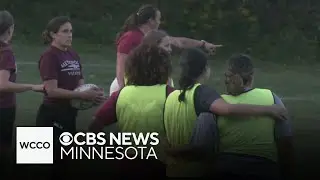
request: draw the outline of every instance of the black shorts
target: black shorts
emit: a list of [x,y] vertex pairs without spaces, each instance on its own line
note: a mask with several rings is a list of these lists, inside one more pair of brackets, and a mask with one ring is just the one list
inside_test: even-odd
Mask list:
[[42,104],[39,108],[36,120],[36,126],[47,127],[53,127],[54,135],[54,149],[58,151],[57,153],[60,152],[60,145],[59,138],[61,133],[64,132],[69,132],[73,134],[76,132],[76,126],[77,110],[69,105],[59,104],[52,105]]
[[76,127],[77,109],[74,108],[69,105],[63,104],[56,104],[50,105],[46,104],[42,104],[39,108],[36,119],[36,126],[45,127],[53,127],[54,139],[53,138],[54,144],[54,165],[53,169],[56,175],[63,176],[63,175],[67,169],[66,169],[68,165],[68,159],[65,159],[61,160],[60,157],[60,149],[61,145],[59,139],[60,136],[62,132],[69,132],[73,134],[76,133]]
[[49,127],[53,126],[55,130],[58,130],[62,132],[66,131],[72,133],[76,132],[76,126],[77,110],[69,105],[62,105],[56,104],[58,105],[52,105],[42,104],[39,108],[36,120],[36,125],[39,126],[45,126]]
[[8,148],[12,148],[12,144],[13,128],[16,116],[16,108],[14,107],[10,108],[0,108],[0,148],[4,148],[6,149]]
[[52,105],[42,104],[39,108],[36,120],[36,126],[47,127],[53,127],[54,129],[54,142],[57,142],[59,145],[59,137],[62,132],[69,132],[73,134],[76,132],[76,126],[77,110],[69,105],[59,104]]
[[13,131],[16,114],[16,109],[17,108],[14,107],[10,108],[0,108],[0,163],[1,167],[3,167],[0,172],[1,179],[3,178],[1,177],[6,177],[10,174],[13,161],[14,161],[14,153],[13,138]]

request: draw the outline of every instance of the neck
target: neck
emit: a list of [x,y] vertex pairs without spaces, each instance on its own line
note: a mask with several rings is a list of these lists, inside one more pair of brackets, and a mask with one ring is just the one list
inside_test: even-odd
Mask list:
[[142,33],[143,31],[143,34],[145,34],[149,32],[150,30],[151,32],[151,28],[145,25],[143,25],[139,27],[139,29]]
[[52,42],[51,45],[52,46],[57,48],[63,51],[67,51],[68,48],[64,46],[62,46],[54,42]]
[[245,93],[250,90],[252,89],[252,85],[250,84],[251,85],[247,85],[242,88],[240,87],[238,87],[237,91],[233,93],[230,94],[234,95],[239,95],[243,93]]
[[196,83],[203,84],[204,84],[205,80],[205,78],[203,77],[199,77],[196,82]]

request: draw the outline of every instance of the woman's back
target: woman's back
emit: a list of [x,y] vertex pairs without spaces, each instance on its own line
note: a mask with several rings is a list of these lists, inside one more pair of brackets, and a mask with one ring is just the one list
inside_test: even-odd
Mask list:
[[117,113],[118,125],[121,131],[130,132],[159,132],[163,133],[163,109],[164,103],[166,99],[166,85],[144,86],[134,86],[130,85],[132,86],[127,86],[122,89],[119,95],[116,108]]

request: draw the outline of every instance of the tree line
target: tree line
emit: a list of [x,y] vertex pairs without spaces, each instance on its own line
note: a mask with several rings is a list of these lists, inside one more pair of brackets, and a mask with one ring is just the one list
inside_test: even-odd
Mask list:
[[203,0],[155,0],[151,1],[143,0],[136,1],[120,0],[96,0],[92,1],[82,0],[70,0],[66,1],[60,0],[53,1],[45,0],[24,1],[20,0],[2,0],[1,4],[15,16],[17,35],[36,38],[40,35],[48,20],[57,15],[66,15],[70,16],[73,22],[74,30],[74,36],[85,40],[92,43],[97,43],[106,45],[113,44],[115,36],[122,24],[129,15],[139,8],[140,4],[149,3],[155,4],[160,8],[163,18],[163,22],[161,27],[174,36],[185,36],[193,38],[204,39],[226,45],[223,52],[241,52],[250,47],[254,55],[262,59],[266,59],[272,61],[320,62],[320,1],[316,0]]

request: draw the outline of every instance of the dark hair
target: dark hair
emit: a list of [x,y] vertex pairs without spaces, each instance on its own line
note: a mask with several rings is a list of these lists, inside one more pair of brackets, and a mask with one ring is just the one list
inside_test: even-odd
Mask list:
[[5,11],[0,11],[0,35],[3,35],[13,24],[14,26],[14,19],[10,12],[3,10]]
[[240,54],[238,55],[234,55],[230,57],[228,63],[229,71],[234,74],[239,74],[243,81],[244,86],[245,85],[251,81],[253,79],[251,79],[254,72],[254,67],[250,56],[244,54]]
[[235,96],[240,94],[244,92],[245,90],[245,86],[246,86],[252,81],[252,77],[254,73],[254,67],[252,62],[250,56],[249,56],[245,54],[237,54],[239,55],[234,55],[229,58],[228,63],[228,70],[230,74],[229,77],[230,78],[227,87],[228,93]]
[[184,51],[182,54],[180,66],[181,66],[181,73],[179,81],[179,84],[182,91],[179,96],[179,100],[180,102],[185,100],[185,94],[187,90],[192,88],[195,84],[199,77],[205,72],[208,65],[208,56],[201,50],[196,48],[192,48]]
[[168,35],[165,31],[159,30],[153,30],[145,34],[143,41],[141,42],[145,44],[155,45],[159,45],[164,37],[167,37]]
[[155,19],[156,15],[156,13],[158,10],[159,9],[155,7],[152,5],[148,4],[140,7],[137,11],[133,13],[127,18],[122,27],[119,33],[117,34],[116,39],[116,43],[118,43],[119,38],[126,32],[134,29],[146,23],[147,23],[150,18]]
[[157,46],[145,44],[140,44],[137,48],[130,52],[128,57],[126,60],[125,69],[125,73],[127,80],[127,85],[148,86],[160,84],[166,84],[167,81],[171,73],[171,64],[170,55],[166,51],[161,48]]
[[71,23],[71,21],[69,17],[65,16],[59,16],[50,20],[47,25],[45,29],[42,34],[43,40],[44,40],[44,44],[50,44],[52,41],[53,40],[50,33],[53,32],[53,33],[57,33],[62,25],[63,25],[68,22]]

